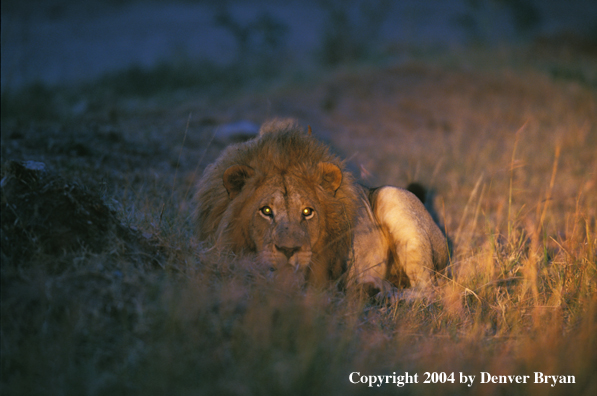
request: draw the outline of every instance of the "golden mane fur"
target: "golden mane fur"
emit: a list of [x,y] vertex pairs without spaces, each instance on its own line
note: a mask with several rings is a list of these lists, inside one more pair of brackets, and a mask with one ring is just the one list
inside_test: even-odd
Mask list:
[[[216,161],[207,167],[199,182],[196,197],[197,208],[195,214],[199,239],[222,249],[229,249],[237,253],[256,253],[256,242],[251,239],[251,218],[242,209],[260,197],[255,196],[256,191],[266,194],[260,186],[276,177],[291,177],[320,205],[323,218],[320,222],[321,234],[317,243],[312,247],[311,272],[315,273],[316,283],[321,283],[326,279],[334,279],[343,273],[350,254],[352,242],[352,230],[356,216],[358,190],[350,173],[345,170],[344,163],[325,146],[298,127],[294,122],[275,120],[262,127],[259,136],[251,140],[227,147]],[[232,197],[223,181],[229,169],[238,173],[238,169],[251,169],[253,174],[239,174],[247,180],[238,194]],[[333,164],[342,172],[340,185],[335,192],[326,187],[326,167],[321,165]]]

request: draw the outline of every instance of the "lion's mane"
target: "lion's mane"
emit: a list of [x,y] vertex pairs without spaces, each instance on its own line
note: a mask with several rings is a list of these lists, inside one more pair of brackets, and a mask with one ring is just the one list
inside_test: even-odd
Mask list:
[[[242,209],[249,199],[257,199],[252,195],[260,183],[273,175],[297,175],[308,187],[304,191],[315,191],[317,201],[322,205],[324,221],[320,224],[323,242],[313,249],[312,265],[325,267],[325,271],[331,279],[343,274],[352,244],[352,234],[358,203],[358,191],[352,175],[346,170],[343,162],[326,147],[301,129],[294,123],[275,120],[262,127],[259,136],[246,142],[232,145],[226,148],[217,160],[206,168],[198,184],[195,215],[199,239],[219,248],[226,248],[238,253],[249,253],[256,248],[248,237],[251,220],[241,215]],[[251,167],[256,172],[251,177],[251,183],[247,183],[243,188],[243,194],[231,199],[223,183],[224,174],[227,169],[237,165]],[[343,172],[341,184],[334,194],[319,185],[323,177],[321,163],[333,163]]]

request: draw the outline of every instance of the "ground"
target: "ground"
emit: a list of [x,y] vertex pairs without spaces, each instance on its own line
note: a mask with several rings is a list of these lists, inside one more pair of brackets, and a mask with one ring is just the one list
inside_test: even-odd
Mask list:
[[[243,76],[236,68],[209,69],[208,80],[191,80],[186,88],[174,76],[190,76],[189,68],[132,71],[86,84],[64,87],[35,86],[15,93],[2,93],[2,391],[8,394],[281,394],[363,394],[368,385],[350,383],[351,373],[366,375],[417,374],[419,383],[400,388],[406,394],[594,394],[596,389],[597,307],[597,88],[595,47],[579,39],[565,37],[498,49],[425,52],[405,58],[367,59],[301,73]],[[344,157],[360,181],[371,186],[387,183],[403,186],[417,180],[432,189],[436,213],[455,246],[450,264],[451,277],[440,282],[433,299],[381,305],[332,287],[323,291],[274,278],[260,264],[232,257],[215,257],[199,245],[194,233],[192,193],[202,170],[229,143],[247,138],[256,125],[273,116],[292,116]],[[503,376],[530,375],[529,384],[481,383],[482,372]],[[575,377],[575,384],[534,384],[535,373]],[[394,395],[396,384],[383,384],[376,391]],[[460,382],[460,374],[476,377],[472,386]]]

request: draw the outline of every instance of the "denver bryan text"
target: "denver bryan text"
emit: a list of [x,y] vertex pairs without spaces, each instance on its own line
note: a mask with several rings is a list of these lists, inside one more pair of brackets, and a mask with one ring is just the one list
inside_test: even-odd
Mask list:
[[[480,383],[519,384],[523,383],[526,384],[531,376],[529,375],[492,375],[487,372],[481,372]],[[570,384],[575,383],[575,375],[546,375],[541,372],[534,372],[534,384],[550,384],[552,388],[557,384]]]

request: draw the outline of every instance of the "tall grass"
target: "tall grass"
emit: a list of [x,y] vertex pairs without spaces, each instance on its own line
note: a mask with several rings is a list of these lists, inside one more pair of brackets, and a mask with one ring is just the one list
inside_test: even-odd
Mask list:
[[[368,394],[368,385],[350,383],[349,374],[371,375],[418,374],[418,384],[385,384],[374,390],[382,394],[564,394],[593,395],[597,390],[597,265],[595,98],[592,90],[561,85],[532,74],[521,77],[443,71],[419,65],[351,75],[341,73],[319,87],[268,93],[286,111],[312,116],[315,134],[327,127],[332,144],[385,181],[401,185],[413,179],[428,181],[436,188],[436,209],[454,244],[449,276],[439,280],[433,298],[387,304],[371,303],[351,291],[309,288],[289,274],[276,274],[250,260],[231,256],[218,256],[196,242],[188,191],[193,182],[196,164],[186,157],[199,161],[208,147],[179,148],[166,136],[163,144],[171,150],[175,167],[156,166],[160,152],[146,161],[148,170],[137,169],[116,179],[123,185],[113,196],[123,203],[119,213],[124,223],[152,235],[152,242],[161,253],[159,266],[143,266],[145,252],[132,250],[116,238],[99,251],[75,249],[52,254],[37,249],[25,264],[2,254],[2,393],[11,394]],[[128,143],[145,141],[138,114],[120,122]],[[481,371],[497,375],[530,375],[528,384],[480,383]],[[179,132],[181,142],[203,141],[196,136],[204,131],[186,113]],[[257,118],[259,95],[235,102],[237,115]],[[575,384],[534,384],[534,372],[575,377]],[[425,373],[455,373],[455,383],[424,384]],[[222,109],[197,105],[192,118],[229,112],[228,104]],[[459,374],[476,376],[473,385],[459,384]],[[336,106],[317,108],[332,92]],[[3,205],[10,200],[3,188]],[[3,245],[6,239],[3,207]]]

